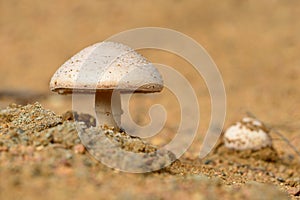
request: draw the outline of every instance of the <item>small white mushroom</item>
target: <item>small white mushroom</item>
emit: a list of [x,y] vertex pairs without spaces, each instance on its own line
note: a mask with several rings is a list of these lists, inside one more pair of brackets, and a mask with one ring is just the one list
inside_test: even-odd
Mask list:
[[269,134],[269,131],[264,124],[256,119],[250,118],[251,117],[247,117],[245,118],[231,126],[225,131],[224,136],[223,138],[225,147],[232,149],[239,150],[258,150],[267,147],[271,147],[272,145],[272,140]]
[[50,82],[50,88],[51,90],[60,94],[68,94],[73,92],[82,93],[95,93],[95,108],[99,124],[97,126],[104,126],[104,125],[115,128],[115,130],[119,130],[118,124],[120,124],[122,111],[121,106],[120,94],[130,92],[147,93],[160,92],[163,88],[163,81],[160,74],[153,64],[148,61],[141,55],[128,46],[119,43],[111,42],[100,42],[102,43],[97,43],[84,49],[72,57],[61,66],[54,74]]

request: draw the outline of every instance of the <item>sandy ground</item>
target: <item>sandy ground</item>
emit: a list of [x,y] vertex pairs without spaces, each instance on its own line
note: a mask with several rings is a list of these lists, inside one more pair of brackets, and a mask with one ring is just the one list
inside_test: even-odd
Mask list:
[[[227,112],[225,128],[244,116],[247,111],[252,113],[264,122],[285,135],[293,145],[299,148],[300,143],[299,128],[300,115],[298,110],[300,99],[299,85],[300,63],[299,57],[300,47],[300,24],[299,19],[300,1],[240,1],[236,0],[220,1],[183,1],[177,0],[155,1],[71,1],[28,1],[24,2],[3,0],[0,4],[0,52],[2,56],[0,60],[0,107],[4,110],[10,103],[25,104],[39,101],[42,106],[61,115],[72,108],[71,97],[50,93],[48,86],[51,76],[64,61],[86,46],[101,41],[114,34],[131,28],[149,26],[157,26],[175,29],[192,37],[206,49],[218,66],[224,81],[227,97]],[[32,143],[37,139],[25,130],[30,142],[26,145],[19,141],[15,142],[12,148],[4,147],[11,136],[5,130],[12,126],[6,116],[1,118],[1,125],[6,124],[0,131],[2,144],[0,166],[1,177],[8,177],[1,180],[0,191],[1,198],[11,199],[24,196],[30,199],[38,198],[42,195],[59,199],[74,198],[97,198],[111,197],[117,199],[143,198],[150,199],[180,199],[188,197],[196,199],[237,198],[259,199],[263,196],[272,199],[287,195],[291,198],[299,198],[299,157],[273,132],[274,146],[280,157],[271,162],[262,160],[260,156],[230,152],[221,147],[203,160],[196,159],[210,119],[210,103],[208,91],[202,78],[194,75],[193,67],[176,56],[167,53],[148,50],[140,52],[153,62],[168,64],[182,73],[191,83],[197,94],[201,111],[201,121],[197,136],[193,144],[179,161],[165,171],[140,175],[123,173],[109,169],[94,160],[88,153],[75,151],[76,141],[58,148],[49,147],[47,142],[41,147]],[[134,119],[142,124],[148,122],[149,118],[145,117],[150,106],[156,101],[162,103],[170,113],[164,130],[171,135],[177,126],[180,114],[176,100],[171,102],[169,93],[165,92],[161,96],[145,99],[143,95],[136,95],[130,104],[140,106],[132,108]],[[48,131],[49,127],[67,126],[58,132],[69,134],[68,126],[60,121],[32,132]],[[156,144],[167,142],[169,138],[161,137]],[[14,125],[9,132],[17,132],[19,127]],[[72,131],[72,138],[77,136]]]

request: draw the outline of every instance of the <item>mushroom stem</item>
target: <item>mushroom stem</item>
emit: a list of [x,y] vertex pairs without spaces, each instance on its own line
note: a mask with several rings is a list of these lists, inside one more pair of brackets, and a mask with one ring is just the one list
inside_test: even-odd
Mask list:
[[107,91],[98,91],[96,92],[95,103],[95,107],[97,118],[97,126],[103,126],[114,127],[114,129],[118,131],[119,130],[119,126],[121,122],[121,116],[122,112],[121,105],[120,92],[118,91],[109,90]]

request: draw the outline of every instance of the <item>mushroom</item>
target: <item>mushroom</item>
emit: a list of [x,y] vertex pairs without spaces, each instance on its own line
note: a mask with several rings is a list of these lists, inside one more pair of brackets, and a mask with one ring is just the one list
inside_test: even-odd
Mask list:
[[236,123],[231,126],[225,131],[223,139],[224,141],[225,147],[232,149],[239,150],[259,150],[266,147],[272,147],[272,140],[269,134],[269,131],[263,123],[256,119],[254,119],[249,117],[245,117],[240,121]]
[[74,92],[78,93],[87,94],[95,93],[95,109],[98,120],[97,121],[97,126],[105,126],[112,127],[116,130],[119,130],[119,126],[121,123],[121,116],[122,112],[120,94],[123,93],[147,93],[160,92],[163,88],[163,82],[162,77],[154,65],[149,62],[143,56],[139,54],[131,48],[123,44],[112,42],[100,42],[86,48],[77,53],[62,65],[54,74],[50,82],[50,87],[51,91],[58,92],[58,94],[69,94]]

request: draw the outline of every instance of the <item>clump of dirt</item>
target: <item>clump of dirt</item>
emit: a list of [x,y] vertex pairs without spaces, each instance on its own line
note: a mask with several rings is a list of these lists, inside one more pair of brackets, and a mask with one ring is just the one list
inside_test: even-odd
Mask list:
[[70,149],[82,142],[90,153],[98,160],[106,163],[117,168],[121,168],[125,170],[138,172],[141,171],[145,172],[157,170],[172,163],[177,158],[171,152],[163,150],[159,150],[154,146],[141,140],[140,138],[131,136],[123,131],[116,131],[107,127],[94,127],[96,120],[88,114],[79,114],[75,112],[67,112],[61,117],[54,114],[53,112],[43,109],[40,104],[36,103],[34,105],[20,106],[13,105],[1,112],[1,117],[7,126],[3,131],[0,140],[0,147],[7,150],[13,147],[21,144],[26,146],[30,145],[39,150],[49,147],[57,147]]
[[176,158],[172,152],[165,150],[158,149],[157,147],[148,143],[137,137],[130,136],[130,135],[123,131],[117,131],[113,129],[106,127],[88,127],[83,125],[79,125],[77,129],[82,142],[92,156],[103,163],[110,166],[123,171],[134,172],[146,172],[159,170],[164,167],[172,163]]
[[[75,196],[79,198],[87,197],[104,196],[108,198],[130,198],[137,197],[145,199],[155,198],[170,199],[175,196],[191,199],[211,198],[236,199],[259,198],[263,196],[270,198],[288,199],[288,195],[295,199],[299,197],[300,183],[300,164],[296,159],[281,152],[279,153],[273,148],[267,148],[257,151],[235,151],[227,149],[222,144],[203,160],[197,159],[189,159],[184,157],[177,161],[172,152],[161,150],[137,137],[130,136],[124,131],[119,132],[105,127],[95,127],[95,119],[89,116],[70,112],[65,113],[62,117],[42,108],[40,104],[21,106],[14,105],[0,111],[0,177],[6,177],[5,183],[1,180],[0,194],[6,194],[6,198],[20,198],[37,199],[41,198],[36,192],[48,193],[57,198]],[[162,170],[141,174],[131,174],[119,172],[118,168],[145,171],[151,171],[167,165],[174,162]],[[116,168],[112,169],[101,163],[110,164]],[[74,121],[74,116],[80,120]]]
[[220,156],[231,155],[231,156],[240,158],[244,159],[248,159],[252,158],[256,160],[261,160],[269,162],[275,162],[280,160],[279,156],[276,150],[271,146],[272,147],[267,147],[257,150],[245,150],[239,151],[231,149],[225,147],[223,143],[221,143],[215,151],[215,153],[219,154]]
[[162,168],[169,165],[176,160],[176,156],[171,152],[163,149],[159,149],[155,146],[148,143],[137,137],[132,136],[128,134],[123,130],[117,131],[108,127],[96,127],[96,120],[91,116],[87,114],[79,114],[76,112],[69,111],[63,114],[63,120],[77,121],[77,130],[81,139],[81,141],[92,155],[98,160],[116,168],[121,169],[124,171],[137,172],[144,172],[160,170]]
[[72,121],[76,120],[78,122],[82,122],[86,125],[85,126],[89,127],[94,126],[95,128],[96,124],[96,119],[90,115],[88,114],[79,114],[76,112],[68,111],[62,114],[62,120],[65,121]]
[[56,115],[52,111],[44,109],[39,103],[32,104],[34,105],[29,104],[25,106],[15,105],[17,104],[11,104],[7,109],[1,110],[0,115],[0,121],[1,125],[0,127],[0,131],[6,132],[9,130],[16,129],[20,130],[17,132],[27,131],[29,130],[33,132],[36,131],[40,131],[57,125],[62,122],[61,117]]

